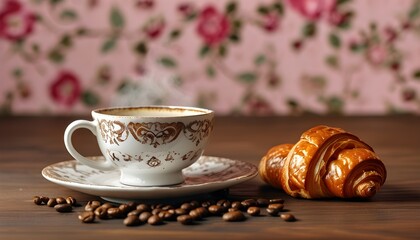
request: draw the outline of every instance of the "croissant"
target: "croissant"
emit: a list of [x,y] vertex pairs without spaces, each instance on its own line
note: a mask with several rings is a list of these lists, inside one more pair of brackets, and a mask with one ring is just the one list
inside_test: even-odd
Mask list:
[[325,198],[372,198],[384,183],[386,179],[387,172],[384,164],[374,152],[372,148],[354,135],[343,130],[343,129],[321,125],[312,128],[303,133],[299,141],[295,144],[283,144],[272,147],[261,160],[259,166],[259,174],[263,181],[275,187],[283,189],[290,196],[310,199]]

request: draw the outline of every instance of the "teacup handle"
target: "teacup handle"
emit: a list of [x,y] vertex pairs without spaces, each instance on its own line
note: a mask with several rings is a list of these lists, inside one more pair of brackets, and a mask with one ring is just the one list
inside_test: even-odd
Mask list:
[[74,148],[72,141],[72,136],[75,130],[82,128],[85,128],[89,130],[96,136],[96,121],[77,120],[68,125],[65,131],[64,136],[64,142],[68,152],[78,161],[88,166],[101,170],[111,170],[115,168],[111,161],[105,159],[104,161],[99,161],[90,159],[83,156]]

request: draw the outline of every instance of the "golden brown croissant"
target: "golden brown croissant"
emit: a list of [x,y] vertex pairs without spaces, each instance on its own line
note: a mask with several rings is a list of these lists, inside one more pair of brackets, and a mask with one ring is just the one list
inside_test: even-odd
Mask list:
[[357,137],[339,128],[330,127],[321,125],[312,128],[303,133],[299,141],[295,144],[282,144],[271,148],[261,160],[259,167],[259,173],[262,179],[267,183],[275,187],[281,188],[288,194],[294,197],[299,197],[311,199],[318,198],[330,198],[334,197],[347,198],[369,198],[374,196],[379,189],[384,184],[386,177],[386,169],[383,163],[374,152],[372,148]]

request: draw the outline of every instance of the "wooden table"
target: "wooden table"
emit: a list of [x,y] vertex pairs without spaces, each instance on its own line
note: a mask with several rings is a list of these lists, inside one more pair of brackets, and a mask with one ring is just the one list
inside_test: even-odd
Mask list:
[[[82,203],[99,198],[64,188],[48,181],[41,176],[41,170],[50,164],[71,159],[63,144],[63,134],[65,127],[76,117],[0,117],[0,239],[134,239],[281,239],[300,238],[337,239],[341,238],[364,239],[420,239],[420,118],[412,116],[368,117],[324,117],[308,116],[304,117],[217,117],[215,129],[205,154],[246,161],[258,164],[261,157],[272,145],[288,142],[296,142],[301,132],[317,124],[326,124],[343,128],[357,135],[372,146],[385,163],[388,171],[387,181],[379,193],[369,201],[319,200],[305,200],[291,198],[280,191],[267,186],[258,177],[230,188],[230,197],[239,198],[283,198],[287,209],[297,217],[300,221],[289,223],[283,221],[279,218],[266,216],[249,218],[244,222],[235,223],[223,222],[219,217],[211,217],[197,225],[186,226],[173,222],[160,226],[145,225],[137,227],[127,227],[122,224],[122,220],[102,220],[94,224],[83,224],[76,218],[82,208],[76,208],[73,213],[61,214],[46,206],[38,206],[32,203],[32,195],[57,196],[72,196]],[[80,130],[74,138],[76,148],[86,155],[99,155],[95,140],[87,130]]]

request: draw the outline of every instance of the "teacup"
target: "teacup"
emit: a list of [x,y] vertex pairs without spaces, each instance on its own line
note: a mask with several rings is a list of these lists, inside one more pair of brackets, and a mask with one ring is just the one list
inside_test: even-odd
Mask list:
[[[137,186],[161,186],[178,184],[184,181],[182,170],[192,164],[202,155],[208,139],[213,129],[214,112],[207,109],[188,107],[166,106],[145,106],[143,107],[115,108],[105,108],[92,111],[93,121],[77,120],[67,126],[64,136],[64,142],[68,151],[77,161],[94,168],[101,170],[108,170],[119,169],[121,173],[120,180],[122,184]],[[74,131],[80,128],[87,128],[96,136],[99,147],[105,159],[104,161],[92,160],[81,155],[73,146],[71,138]]]

